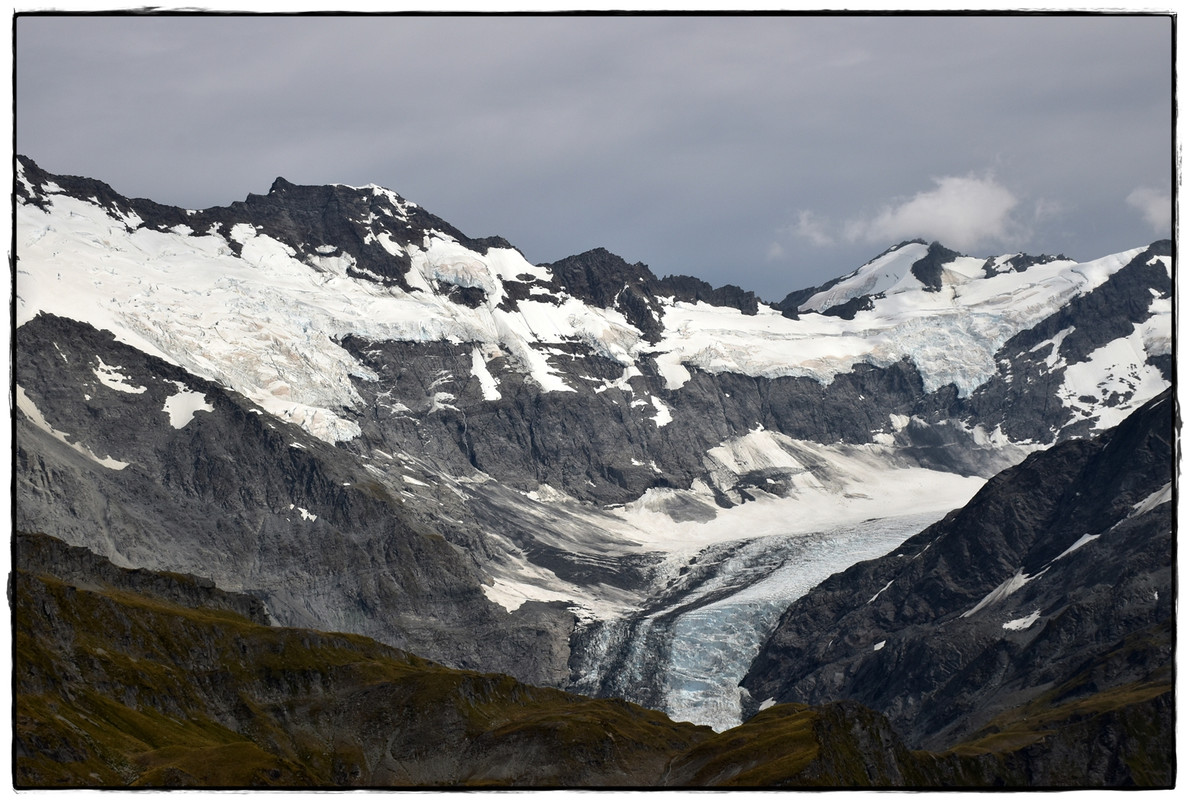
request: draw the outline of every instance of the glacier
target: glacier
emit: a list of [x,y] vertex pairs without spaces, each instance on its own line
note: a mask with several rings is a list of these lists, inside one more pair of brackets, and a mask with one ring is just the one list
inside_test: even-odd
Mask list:
[[[935,513],[865,520],[855,524],[812,533],[749,540],[733,547],[705,582],[647,619],[652,623],[630,643],[632,663],[653,660],[649,671],[660,688],[658,707],[675,720],[708,725],[719,732],[742,723],[743,693],[739,683],[785,608],[829,576],[858,562],[884,555],[940,517]],[[714,560],[713,547],[699,553],[699,561]],[[657,634],[657,618],[662,618],[666,630],[661,642]],[[604,664],[596,663],[586,668],[596,673]],[[582,682],[591,684],[593,676],[588,674]]]

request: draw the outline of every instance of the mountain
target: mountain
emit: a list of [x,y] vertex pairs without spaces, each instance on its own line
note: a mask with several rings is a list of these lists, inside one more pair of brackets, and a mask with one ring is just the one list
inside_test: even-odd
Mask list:
[[[1129,711],[1153,736],[1148,755],[1174,764],[1174,720],[1171,700],[1174,641],[1173,527],[1175,418],[1170,390],[1145,404],[1115,428],[1089,439],[1068,441],[1033,455],[995,477],[965,506],[880,558],[858,564],[829,578],[788,608],[742,682],[752,697],[771,703],[851,700],[885,714],[910,746],[932,749],[1016,746],[1026,743],[1042,749],[1061,725]],[[1115,745],[1131,738],[1133,721],[1105,726],[1078,744],[1093,756],[1082,761],[1089,782],[1112,783],[1128,770]]]
[[738,686],[787,606],[834,573],[889,552],[973,497],[992,476],[1046,447],[1107,432],[1172,382],[1170,241],[1083,262],[1044,256],[963,257],[937,243],[905,242],[837,281],[768,306],[743,289],[654,273],[601,249],[536,266],[500,237],[471,238],[414,203],[378,186],[299,186],[278,178],[269,191],[223,207],[191,211],[124,196],[100,181],[51,174],[21,156],[16,165],[15,500],[17,529],[50,535],[127,567],[192,574],[257,601],[275,625],[363,635],[453,668],[506,674],[526,683],[630,700],[721,731],[742,722],[745,699]]

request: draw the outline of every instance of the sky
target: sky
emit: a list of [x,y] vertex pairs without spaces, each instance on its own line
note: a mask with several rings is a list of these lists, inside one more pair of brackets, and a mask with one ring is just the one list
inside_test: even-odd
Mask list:
[[266,191],[278,175],[298,184],[380,184],[423,206],[472,237],[502,235],[536,264],[601,246],[660,275],[684,274],[750,289],[768,301],[849,272],[900,241],[919,237],[977,257],[1024,251],[1091,259],[1171,236],[1173,173],[1172,24],[1168,15],[714,16],[629,14],[518,16],[19,16],[16,23],[15,82],[16,149],[50,172],[98,178],[125,195],[193,209],[226,204]]

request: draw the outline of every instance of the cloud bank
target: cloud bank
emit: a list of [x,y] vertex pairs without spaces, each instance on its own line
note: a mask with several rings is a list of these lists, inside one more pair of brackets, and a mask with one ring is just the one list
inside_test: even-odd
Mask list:
[[1130,193],[1126,199],[1127,204],[1139,211],[1147,224],[1158,233],[1165,233],[1170,227],[1172,206],[1170,193],[1147,187],[1139,187]]
[[1020,226],[1011,213],[1019,204],[1018,198],[993,178],[969,175],[934,178],[935,187],[896,204],[886,206],[871,218],[851,220],[846,226],[846,236],[852,241],[878,243],[916,238],[940,241],[959,250],[970,250],[986,244],[1005,244],[1017,237]]

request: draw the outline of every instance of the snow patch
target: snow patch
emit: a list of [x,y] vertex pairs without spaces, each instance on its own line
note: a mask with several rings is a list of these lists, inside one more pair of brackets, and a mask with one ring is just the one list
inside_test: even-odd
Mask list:
[[828,289],[813,295],[797,308],[801,311],[822,311],[860,296],[891,292],[908,288],[921,288],[920,282],[911,275],[911,265],[928,254],[928,245],[909,243],[873,260]]
[[1065,338],[1076,330],[1071,326],[1060,331],[1053,337],[1038,344],[1031,348],[1028,352],[1034,353],[1040,350],[1046,346],[1050,346],[1050,351],[1046,358],[1045,363],[1046,367],[1050,370],[1063,365],[1063,359],[1060,358],[1059,353],[1060,348]]
[[172,395],[165,400],[163,411],[170,416],[170,425],[176,429],[184,428],[193,418],[198,411],[213,412],[215,407],[207,402],[205,394],[189,390],[185,385],[176,381],[172,381],[178,390],[177,394]]
[[651,398],[651,402],[656,411],[653,421],[657,427],[662,427],[670,423],[673,418],[670,409],[657,397],[653,395]]
[[317,515],[313,514],[304,508],[295,506],[295,504],[289,504],[289,510],[298,510],[303,520],[310,521],[314,521],[317,519]]
[[804,465],[794,454],[798,448],[795,441],[783,434],[758,428],[743,436],[730,439],[707,452],[706,466],[719,488],[731,488],[739,476],[753,472],[775,470],[785,474],[804,474],[808,472]]
[[487,599],[503,607],[509,612],[514,612],[525,602],[529,600],[547,602],[557,601],[568,602],[573,602],[572,594],[561,591],[557,591],[546,587],[522,581],[508,581],[501,578],[495,578],[491,585],[482,585],[482,590]]
[[99,366],[91,371],[102,384],[110,389],[129,394],[140,394],[146,391],[147,387],[137,386],[127,382],[127,377],[120,372],[120,368],[105,364],[101,358],[97,357]]
[[564,503],[573,502],[573,498],[548,484],[540,484],[536,489],[525,493],[525,496],[537,503]]
[[1016,573],[990,592],[971,609],[962,614],[960,618],[968,618],[987,606],[992,605],[1008,597],[1022,587],[1035,576],[1024,575],[1021,568]]
[[882,650],[886,644],[886,640],[882,640],[874,644],[871,650],[875,652]]
[[1172,483],[1170,482],[1154,492],[1150,495],[1132,506],[1132,511],[1128,514],[1128,518],[1140,515],[1148,512],[1159,506],[1172,500],[1173,490]]
[[1025,617],[1009,621],[1002,625],[1003,629],[1013,631],[1024,630],[1032,626],[1040,617],[1040,611],[1036,610],[1031,614]]
[[867,605],[872,603],[884,592],[894,583],[894,579],[887,582],[887,584],[868,600]]
[[471,363],[472,373],[479,382],[482,392],[483,400],[488,401],[497,401],[502,397],[498,389],[498,382],[490,372],[480,347],[476,346],[472,351]]
[[1079,539],[1053,559],[1053,561],[1057,560],[1077,550],[1086,544],[1100,537],[1101,534],[1094,535],[1090,534],[1084,534]]

